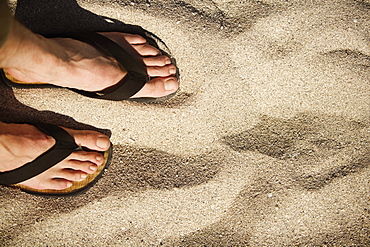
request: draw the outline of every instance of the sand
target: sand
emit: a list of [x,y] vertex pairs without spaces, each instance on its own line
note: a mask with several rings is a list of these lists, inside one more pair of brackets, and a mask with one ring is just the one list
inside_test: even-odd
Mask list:
[[170,1],[56,0],[31,1],[18,0],[16,16],[35,32],[45,34],[85,30],[122,30],[122,23],[138,25],[156,34],[167,44],[181,71],[181,90],[176,97],[164,104],[146,104],[88,99],[65,89],[11,89],[0,83],[0,120],[11,122],[41,121],[79,129],[97,129],[111,136],[114,148],[112,164],[100,181],[85,194],[68,198],[46,198],[30,195],[9,187],[0,187],[0,246],[370,246],[369,88],[370,68],[370,1],[285,1],[281,0],[245,1],[202,0]]

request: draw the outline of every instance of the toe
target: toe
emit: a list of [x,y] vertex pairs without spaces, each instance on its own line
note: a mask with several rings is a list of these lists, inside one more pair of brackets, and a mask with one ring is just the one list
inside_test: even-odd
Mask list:
[[142,56],[156,56],[161,55],[161,52],[156,48],[152,46],[148,43],[144,43],[146,44],[141,44],[137,45],[133,44],[132,47]]
[[[167,92],[165,93],[170,93],[175,92],[178,88],[178,81],[176,79],[171,77],[172,78],[170,78],[163,80],[162,80],[157,83],[157,87],[159,86],[160,89],[165,88],[163,89]],[[159,85],[162,84],[164,85]]]
[[146,66],[155,66],[162,67],[171,64],[171,62],[170,58],[164,55],[160,55],[162,56],[158,56],[144,57],[143,60]]
[[87,176],[88,174],[84,172],[78,170],[64,169],[63,171],[62,169],[54,179],[62,179],[72,181],[80,181],[84,180]]
[[132,45],[133,48],[142,56],[156,56],[160,54],[160,51],[156,48],[150,45],[145,38],[139,35],[133,34],[124,33],[110,32],[103,32],[99,34],[101,34],[107,37],[112,40],[116,43],[121,46],[125,46],[127,42]]
[[[127,33],[123,33],[125,40],[129,43],[133,45],[134,44],[145,44],[147,41],[144,37],[140,36],[141,35]],[[118,33],[118,35],[123,35],[120,33]]]
[[175,75],[177,70],[175,66],[172,64],[164,66],[161,67],[157,66],[148,66],[147,68],[147,72],[149,76],[156,77],[164,77],[172,75]]
[[[68,160],[74,161],[87,162],[94,164],[98,166],[102,164],[103,162],[103,158],[104,158],[102,154],[97,152],[89,151],[75,151],[77,152],[73,152],[68,158]],[[77,169],[74,167],[69,167],[75,169]],[[69,164],[66,164],[66,166],[69,166]]]
[[100,32],[101,35],[103,35],[117,43],[117,44],[122,45],[126,43],[127,42],[132,45],[138,45],[147,43],[147,40],[143,37],[139,35],[135,34],[126,33],[114,32]]
[[133,98],[146,97],[162,97],[170,94],[174,92],[178,89],[179,85],[178,80],[174,77],[156,77],[158,78],[154,78],[147,83],[145,85],[139,92],[132,97]]
[[110,141],[108,137],[107,136],[95,131],[83,130],[76,130],[65,128],[64,128],[67,132],[73,136],[77,145],[88,148],[88,149],[92,150],[101,151],[107,151],[110,145]]
[[47,182],[46,189],[61,190],[66,189],[72,186],[73,185],[72,181],[67,180],[63,179],[51,179],[48,184]]
[[84,173],[91,174],[95,172],[98,166],[98,165],[93,163],[80,161],[74,160],[73,161],[69,161],[68,164],[69,168],[66,169],[68,170],[72,170],[79,171]]

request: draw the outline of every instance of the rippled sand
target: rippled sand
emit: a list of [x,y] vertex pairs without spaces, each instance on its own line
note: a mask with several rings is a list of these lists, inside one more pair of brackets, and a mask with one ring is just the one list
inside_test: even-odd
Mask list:
[[181,92],[166,104],[143,104],[128,102],[112,102],[89,99],[64,89],[11,90],[0,83],[0,116],[2,121],[30,121],[35,119],[70,127],[98,129],[111,135],[114,146],[114,158],[104,177],[84,195],[68,198],[52,199],[32,196],[11,188],[0,187],[0,246],[284,246],[302,245],[307,246],[370,246],[369,89],[370,67],[370,3],[366,1],[251,1],[212,1],[208,0],[168,1],[102,1],[44,0],[40,1],[18,1],[17,17],[33,30],[44,34],[80,30],[123,30],[123,23],[138,25],[156,34],[168,45],[181,71]]

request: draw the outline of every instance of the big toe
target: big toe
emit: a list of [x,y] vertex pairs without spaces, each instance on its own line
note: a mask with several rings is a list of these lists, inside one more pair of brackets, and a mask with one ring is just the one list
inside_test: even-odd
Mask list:
[[110,140],[107,136],[95,131],[85,130],[76,130],[65,128],[64,128],[66,131],[74,137],[76,144],[80,146],[85,147],[91,150],[102,151],[107,151],[110,146]]
[[100,135],[96,140],[96,146],[104,150],[107,150],[108,149],[110,145],[110,141],[108,137],[103,135]]
[[160,97],[166,96],[177,91],[179,87],[179,83],[176,77],[158,77],[152,79],[144,85],[144,86],[139,92],[135,94],[132,98],[149,97],[155,98]]

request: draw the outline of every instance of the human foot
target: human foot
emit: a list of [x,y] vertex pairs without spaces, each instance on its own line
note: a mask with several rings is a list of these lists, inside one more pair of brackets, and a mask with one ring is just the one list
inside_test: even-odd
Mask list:
[[[20,183],[20,184],[33,189],[43,190],[45,189],[62,190],[71,186],[73,182],[84,180],[89,174],[93,174],[104,162],[102,152],[106,151],[110,146],[110,142],[108,137],[100,133],[94,131],[80,130],[75,130],[64,128],[73,138],[76,144],[95,151],[75,151],[62,161],[51,167],[51,168],[36,176]],[[30,162],[51,148],[55,143],[55,139],[47,135],[34,126],[25,124],[6,124],[0,122],[0,172],[10,171],[22,166],[26,163]]]
[[[116,60],[93,47],[85,43],[74,39],[62,38],[47,39],[41,36],[33,34],[15,21],[13,31],[2,49],[9,53],[9,50],[14,50],[2,62],[0,57],[0,66],[5,68],[6,72],[15,78],[26,83],[39,82],[70,88],[78,89],[92,92],[101,91],[114,85],[124,77],[128,73],[117,62]],[[146,67],[147,73],[150,77],[154,77],[139,91],[131,98],[146,97],[160,97],[165,96],[177,91],[179,85],[176,75],[176,68],[168,57],[160,54],[160,51],[147,43],[146,39],[138,35],[110,32],[111,33],[100,33],[115,42],[119,45],[124,46],[127,41],[137,52],[141,57]]]

